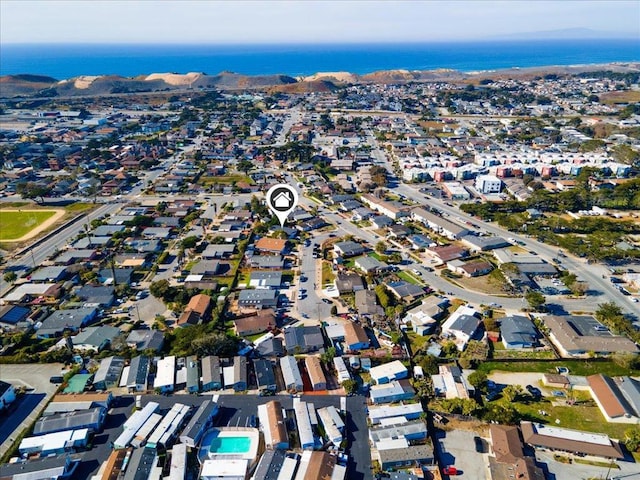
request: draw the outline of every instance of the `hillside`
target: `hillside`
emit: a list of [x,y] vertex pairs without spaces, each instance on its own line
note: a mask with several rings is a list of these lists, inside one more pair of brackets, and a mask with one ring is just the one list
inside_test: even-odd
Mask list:
[[353,84],[389,84],[413,82],[477,82],[483,79],[521,79],[526,80],[546,74],[571,75],[589,71],[606,70],[622,72],[640,70],[640,62],[594,65],[554,66],[474,72],[464,72],[446,69],[418,71],[400,70],[379,71],[361,75],[344,72],[321,72],[297,79],[287,75],[244,75],[231,72],[222,72],[216,75],[194,72],[185,74],[173,73],[155,73],[134,77],[110,76],[82,76],[60,81],[50,77],[34,75],[11,75],[0,77],[0,98],[65,96],[63,97],[105,95],[114,94],[213,88],[224,90],[268,89],[273,92],[296,93],[333,91],[341,86]]

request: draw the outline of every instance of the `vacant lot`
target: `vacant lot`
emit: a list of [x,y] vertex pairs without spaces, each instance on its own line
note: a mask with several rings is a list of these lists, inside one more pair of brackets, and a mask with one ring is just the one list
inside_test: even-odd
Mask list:
[[7,209],[5,210],[0,210],[0,241],[10,241],[25,240],[48,226],[64,215],[64,210],[43,210]]
[[640,92],[629,90],[631,91],[620,91],[607,93],[600,95],[600,102],[608,104],[631,103],[640,102]]

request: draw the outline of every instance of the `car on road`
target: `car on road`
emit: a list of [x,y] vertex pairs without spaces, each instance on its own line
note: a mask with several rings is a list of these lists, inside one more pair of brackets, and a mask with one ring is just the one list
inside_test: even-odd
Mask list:
[[303,283],[307,281],[308,279],[309,278],[303,275],[301,275],[300,278],[300,282],[304,282]]
[[502,306],[500,304],[493,302],[488,304],[490,305],[488,306],[495,308],[501,308]]
[[412,271],[415,275],[420,276],[422,276],[422,274],[419,270],[415,269],[412,269]]
[[331,304],[334,303],[330,300],[326,298],[323,298],[322,301],[323,302],[327,304]]
[[454,466],[447,466],[443,468],[443,473],[446,475],[457,475],[458,473],[458,471],[456,467]]

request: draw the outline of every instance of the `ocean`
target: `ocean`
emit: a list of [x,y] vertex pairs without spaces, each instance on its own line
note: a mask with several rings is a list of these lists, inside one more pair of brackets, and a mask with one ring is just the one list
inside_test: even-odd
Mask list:
[[60,80],[82,75],[118,75],[130,77],[145,74],[171,72],[179,73],[202,72],[213,75],[225,71],[251,75],[269,74],[304,75],[327,71],[348,71],[359,75],[381,70],[403,69],[412,70],[451,69],[463,71],[491,70],[508,68],[640,61],[640,43],[637,39],[591,40],[544,40],[402,44],[302,45],[158,45],[91,44],[83,45],[51,44],[5,44],[0,47],[0,75],[17,74],[34,74],[50,76]]

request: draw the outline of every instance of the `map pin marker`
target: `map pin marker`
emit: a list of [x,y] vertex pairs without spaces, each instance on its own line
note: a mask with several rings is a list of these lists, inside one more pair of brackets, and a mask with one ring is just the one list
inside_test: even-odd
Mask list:
[[266,198],[268,207],[271,211],[279,220],[283,228],[286,220],[289,215],[295,208],[297,206],[299,197],[297,191],[291,186],[287,184],[278,184],[271,187],[267,193]]

